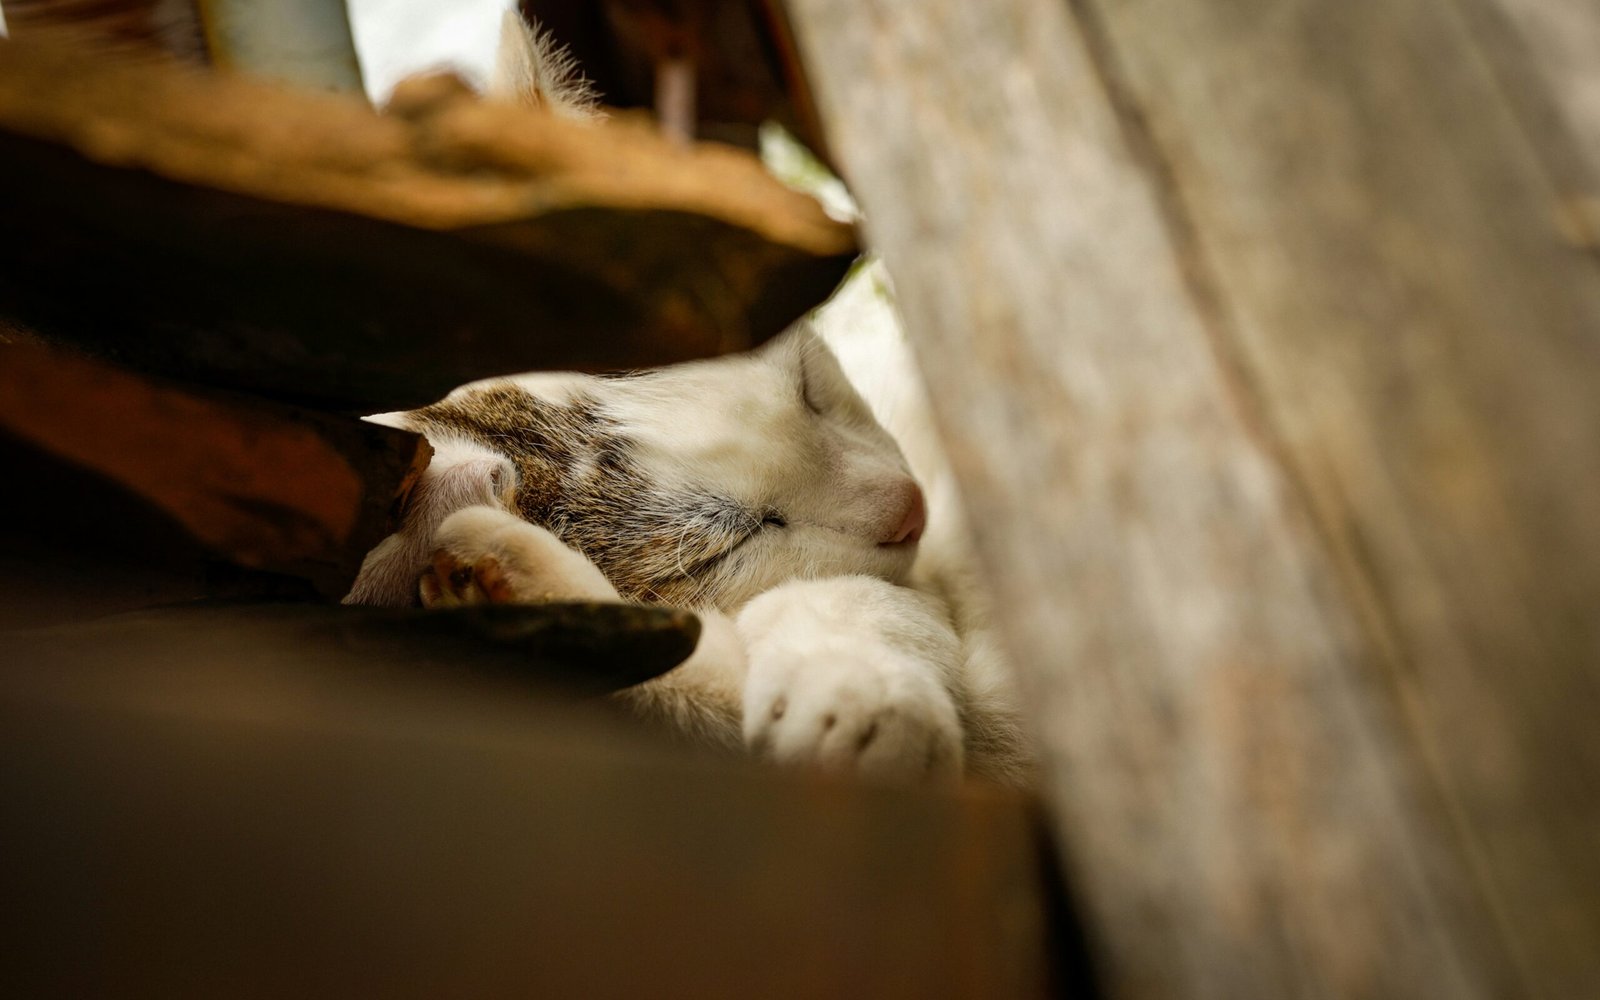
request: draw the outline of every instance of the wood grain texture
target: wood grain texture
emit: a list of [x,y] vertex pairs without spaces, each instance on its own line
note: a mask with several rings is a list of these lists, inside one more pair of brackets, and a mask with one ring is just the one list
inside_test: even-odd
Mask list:
[[1551,180],[1566,209],[1561,219],[1573,240],[1591,251],[1600,251],[1600,6],[1583,0],[1454,0],[1479,43],[1477,49],[1497,72],[1502,89],[1536,151],[1545,159]]
[[1544,159],[1453,10],[1431,1],[1190,6],[1142,1],[1102,4],[1107,48],[1125,70],[1129,99],[1143,109],[1228,320],[1226,329],[1344,575],[1377,610],[1370,626],[1393,644],[1392,682],[1409,736],[1426,754],[1490,906],[1532,995],[1579,999],[1600,990],[1600,729],[1600,465],[1600,271],[1562,232],[1563,200]]
[[1015,656],[1025,669],[1051,766],[1054,807],[1113,997],[1573,997],[1594,995],[1597,915],[1596,596],[1600,594],[1598,303],[1592,266],[1557,234],[1548,179],[1458,24],[1439,3],[957,3],[791,1],[834,150],[867,211],[869,237],[894,274]]
[[420,678],[450,682],[461,678],[497,684],[532,695],[601,695],[656,677],[682,662],[696,648],[701,623],[692,612],[612,603],[559,602],[441,609],[356,607],[299,602],[234,600],[159,607],[64,625],[0,632],[0,661],[33,671],[70,676],[78,670],[85,688],[102,682],[106,673],[145,673],[152,687],[146,694],[155,703],[174,696],[154,691],[169,682],[174,665],[188,679],[199,664],[222,671],[316,677],[335,683],[403,683]]
[[129,493],[164,514],[210,551],[239,565],[305,577],[334,598],[346,593],[367,551],[389,532],[395,506],[427,464],[433,451],[419,435],[352,419],[173,385],[87,359],[29,345],[0,344],[0,432],[99,478],[93,495],[51,496],[22,481],[14,484],[6,503],[9,522],[24,532],[40,506],[76,508],[85,520],[102,518],[101,492],[113,490]]
[[1025,998],[1043,996],[1047,944],[1034,813],[1022,796],[996,789],[891,789],[681,753],[603,715],[462,672],[405,673],[378,655],[365,671],[328,670],[329,644],[300,648],[280,632],[280,647],[243,661],[213,654],[118,663],[73,648],[42,665],[0,659],[0,890],[11,918],[0,993],[32,997],[310,997],[793,998]]
[[29,38],[37,32],[56,32],[68,27],[81,37],[92,37],[100,45],[131,53],[159,53],[202,64],[208,60],[199,14],[194,4],[183,0],[10,0],[4,4],[4,19],[11,38]]
[[478,101],[451,77],[419,80],[395,93],[392,115],[377,115],[361,100],[275,88],[244,78],[94,53],[51,39],[6,43],[0,65],[0,311],[49,337],[165,374],[366,412],[424,405],[467,380],[535,368],[591,370],[642,367],[743,349],[772,336],[830,294],[855,255],[854,235],[807,197],[782,186],[749,153],[708,144],[681,150],[636,120],[586,127],[515,105]]

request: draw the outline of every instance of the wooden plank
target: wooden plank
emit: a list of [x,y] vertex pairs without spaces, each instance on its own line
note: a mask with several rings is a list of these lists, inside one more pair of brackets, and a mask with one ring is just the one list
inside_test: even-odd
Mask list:
[[78,38],[92,37],[97,45],[127,52],[159,53],[200,63],[207,62],[208,56],[198,12],[189,0],[5,0],[3,22],[12,38],[27,38],[40,31],[58,31],[64,27],[70,28]]
[[1496,71],[1501,87],[1534,148],[1543,159],[1562,208],[1558,221],[1571,241],[1592,252],[1600,252],[1600,6],[1580,0],[1454,0],[1479,42],[1477,49]]
[[352,997],[816,998],[1042,997],[1049,944],[1033,810],[1025,799],[1001,789],[896,790],[680,753],[600,715],[459,675],[430,679],[382,668],[358,675],[216,658],[114,670],[96,662],[0,665],[0,893],[10,919],[0,993],[25,996]]
[[164,673],[172,664],[225,664],[227,669],[316,675],[333,679],[348,676],[370,681],[384,677],[485,678],[533,693],[606,694],[663,674],[690,656],[699,637],[699,620],[688,611],[611,603],[561,602],[443,609],[357,607],[285,602],[214,602],[141,610],[88,622],[0,633],[0,660],[34,670],[67,672],[94,663],[95,671]]
[[1525,994],[1578,999],[1600,993],[1600,730],[1600,518],[1600,271],[1562,232],[1562,196],[1545,159],[1451,8],[1432,1],[1213,5],[1205,10],[1157,1],[1102,5],[1108,50],[1119,53],[1129,102],[1144,111],[1228,323],[1225,328],[1344,576],[1373,608],[1372,629],[1394,645],[1388,683],[1410,736],[1427,756],[1485,897],[1526,980]]
[[[19,479],[8,502],[12,531],[28,531],[36,509],[74,508],[85,521],[101,519],[109,506],[102,495],[107,490],[132,494],[169,518],[209,550],[239,565],[305,577],[334,598],[346,593],[366,553],[392,529],[391,518],[398,501],[427,464],[432,450],[419,435],[327,414],[178,387],[95,362],[29,345],[0,343],[0,433],[95,474],[99,480],[92,495],[53,496]],[[70,536],[60,546],[70,551]]]
[[1594,525],[1575,516],[1593,501],[1594,332],[1589,283],[1550,232],[1529,160],[1453,31],[1425,4],[1092,4],[791,1],[830,137],[895,279],[1046,751],[1068,865],[1109,994],[1118,997],[1456,997],[1570,995],[1588,976],[1593,853],[1592,714]]
[[141,497],[80,466],[0,432],[0,466],[6,469],[10,485],[4,506],[8,528],[0,534],[0,630],[82,621],[120,612],[211,597],[314,595],[316,591],[305,581],[281,577],[264,578],[237,568],[196,541],[178,522]]
[[747,153],[711,145],[679,150],[641,122],[577,125],[525,108],[478,101],[447,78],[418,82],[396,96],[397,115],[378,116],[359,100],[292,91],[185,67],[115,59],[48,42],[7,44],[0,71],[0,312],[45,334],[153,371],[370,412],[420,405],[471,379],[533,368],[599,369],[640,367],[746,348],[776,333],[831,292],[855,253],[851,229],[829,220],[814,201],[779,184]]

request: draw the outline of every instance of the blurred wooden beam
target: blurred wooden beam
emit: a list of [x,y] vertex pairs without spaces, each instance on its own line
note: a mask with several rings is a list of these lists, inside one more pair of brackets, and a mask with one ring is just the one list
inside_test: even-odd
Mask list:
[[57,339],[155,371],[367,412],[419,405],[470,379],[532,368],[605,369],[641,367],[747,348],[777,332],[829,294],[855,254],[852,232],[827,218],[813,200],[783,188],[749,155],[712,145],[680,150],[640,123],[580,126],[516,106],[479,102],[445,79],[423,81],[396,97],[397,115],[379,117],[358,100],[290,91],[179,67],[94,58],[65,47],[7,44],[0,62],[0,210],[10,236],[0,243],[0,312]]
[[601,715],[462,673],[328,671],[314,661],[175,657],[139,664],[92,654],[83,642],[31,662],[0,654],[0,891],[10,921],[0,994],[36,997],[102,994],[177,997],[499,996],[613,998],[1024,998],[1045,996],[1053,928],[1048,922],[1036,821],[1029,802],[1001,789],[893,790],[679,753]]
[[1539,158],[1555,196],[1552,210],[1562,237],[1574,248],[1600,258],[1600,5],[1562,0],[1455,0],[1477,40],[1477,49],[1494,69],[1503,95],[1511,106],[1533,152]]
[[19,480],[5,505],[11,530],[25,531],[38,507],[78,509],[85,520],[98,520],[106,506],[100,492],[107,489],[133,494],[174,521],[209,550],[239,565],[305,577],[335,598],[346,592],[365,553],[389,531],[395,506],[427,463],[432,451],[420,436],[351,419],[173,386],[92,361],[28,345],[0,345],[0,433],[94,474],[104,483],[94,495],[53,496]]
[[1535,152],[1541,156],[1553,184],[1566,203],[1589,204],[1583,210],[1593,214],[1595,249],[1600,249],[1600,5],[1564,0],[1455,0],[1479,42],[1478,50],[1489,60]]
[[164,675],[175,663],[236,673],[243,671],[377,684],[419,678],[452,683],[459,678],[475,678],[530,695],[605,695],[663,674],[690,656],[699,638],[699,619],[684,610],[606,603],[557,603],[468,607],[443,610],[361,607],[292,602],[228,601],[139,610],[94,621],[0,633],[0,652],[7,663],[30,670],[73,670],[92,663],[99,669]]
[[4,0],[4,19],[12,38],[29,41],[37,34],[70,31],[72,36],[102,51],[109,47],[126,56],[159,54],[201,64],[209,61],[197,7],[193,0]]
[[1600,687],[1600,448],[1600,272],[1562,234],[1557,190],[1450,5],[1424,0],[1215,4],[790,0],[832,140],[891,272],[958,470],[1009,640],[1027,674],[1067,857],[1110,997],[1545,997],[1579,1000],[1600,995],[1600,732],[1593,724]]

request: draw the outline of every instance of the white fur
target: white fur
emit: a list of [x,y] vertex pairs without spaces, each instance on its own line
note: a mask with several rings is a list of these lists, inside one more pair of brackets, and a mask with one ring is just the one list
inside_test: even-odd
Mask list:
[[1017,782],[1031,773],[1034,757],[1018,718],[1014,675],[992,624],[988,596],[976,575],[976,562],[959,489],[937,434],[932,410],[894,305],[890,278],[879,260],[865,264],[816,315],[814,326],[881,423],[900,444],[912,471],[926,492],[930,519],[908,585],[941,601],[950,610],[953,627],[962,644],[957,700],[963,706],[972,770],[1002,780]]
[[[640,712],[702,743],[750,748],[775,760],[840,768],[892,778],[947,777],[964,771],[1014,783],[1028,780],[1031,756],[1020,731],[1010,678],[970,565],[964,516],[880,266],[865,267],[815,319],[816,334],[804,325],[756,352],[615,380],[572,374],[537,374],[473,384],[451,394],[450,401],[470,407],[475,394],[509,384],[557,408],[586,401],[627,440],[627,457],[649,487],[640,502],[670,520],[684,495],[713,497],[751,522],[728,535],[727,550],[700,571],[685,565],[675,593],[703,619],[702,640],[691,658],[668,674],[619,696]],[[498,600],[621,599],[598,566],[548,530],[512,515],[505,458],[485,443],[444,433],[409,414],[385,414],[380,422],[427,430],[437,451],[403,530],[373,550],[349,599],[392,603],[417,593],[431,606]],[[551,54],[505,21],[496,87],[559,78],[539,69]],[[921,543],[894,544],[920,503],[917,479],[927,491],[928,527]],[[570,474],[584,480],[596,459],[580,458]]]
[[[586,394],[627,437],[638,465],[663,494],[689,486],[783,511],[788,525],[758,534],[712,572],[697,607],[705,623],[705,637],[691,662],[623,696],[636,709],[706,743],[747,746],[778,761],[840,767],[887,777],[947,776],[964,770],[1007,781],[1024,781],[1030,767],[1004,662],[988,627],[981,592],[968,571],[958,508],[934,509],[923,546],[879,544],[905,512],[906,461],[819,339],[799,329],[755,354],[684,365],[620,381],[577,375],[544,375],[516,380],[522,390],[563,405]],[[620,599],[597,567],[546,529],[519,519],[498,499],[457,509],[425,526],[440,508],[471,491],[430,492],[430,513],[403,531],[412,580],[422,574],[425,604],[440,606],[484,600]],[[849,357],[866,372],[862,384],[883,387],[875,404],[888,420],[914,420],[923,406],[890,315],[889,329],[852,345]],[[488,461],[481,446],[444,438],[426,484],[469,478]],[[936,483],[949,478],[924,426],[925,466]],[[865,314],[845,310],[840,316],[858,324]],[[450,397],[470,404],[471,386]],[[406,415],[385,415],[385,422],[407,425]],[[420,533],[431,536],[432,546],[417,548]]]
[[[387,537],[366,556],[356,581],[343,603],[391,605],[408,604],[416,592],[418,579],[438,543],[436,533],[444,519],[456,511],[481,504],[504,509],[517,476],[505,457],[473,441],[435,437],[429,441],[435,453],[413,490],[406,521],[401,530]],[[389,413],[367,418],[371,421],[405,429],[405,414]]]
[[747,650],[749,668],[743,696],[743,732],[748,744],[783,762],[814,762],[887,777],[907,778],[960,774],[963,758],[963,733],[951,686],[960,671],[960,644],[941,605],[923,594],[873,578],[856,576],[791,582],[753,599],[739,614],[735,624]]
[[581,74],[573,58],[546,33],[528,24],[515,9],[507,9],[502,16],[496,59],[487,91],[488,96],[543,108],[560,116],[581,121],[591,121],[601,118],[596,97],[589,83]]
[[424,602],[436,606],[449,606],[493,600],[480,578],[453,579],[449,569],[496,567],[517,600],[526,603],[572,600],[621,601],[617,591],[586,557],[569,548],[547,530],[524,521],[496,506],[467,506],[445,519],[433,536],[434,558],[424,575]]
[[[675,366],[616,386],[599,385],[606,412],[627,429],[640,465],[661,485],[713,484],[718,492],[755,506],[779,509],[788,526],[762,535],[747,545],[736,568],[738,579],[724,582],[714,603],[728,610],[790,578],[861,573],[901,582],[910,574],[915,549],[879,544],[894,535],[920,491],[899,449],[852,388],[832,355],[806,329],[792,332],[752,355]],[[801,379],[821,413],[812,412],[800,390]]]

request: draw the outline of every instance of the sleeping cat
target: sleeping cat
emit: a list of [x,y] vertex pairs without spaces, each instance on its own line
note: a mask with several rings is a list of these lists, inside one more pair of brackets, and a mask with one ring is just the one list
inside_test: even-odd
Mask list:
[[[449,605],[472,602],[589,599],[664,603],[696,609],[705,625],[701,644],[688,663],[624,695],[637,708],[708,742],[749,747],[780,761],[817,761],[896,777],[969,772],[1015,781],[1024,775],[1026,758],[997,655],[976,617],[974,595],[953,589],[961,574],[941,572],[939,551],[917,566],[929,513],[905,458],[813,330],[801,325],[754,353],[616,377],[544,373],[475,383],[424,409],[373,418],[426,434],[437,454],[411,502],[403,528],[371,552],[347,601],[358,603]],[[934,530],[926,541],[949,540],[956,532]]]
[[[436,453],[397,531],[369,554],[347,602],[428,605],[585,599],[663,603],[695,609],[704,623],[699,647],[685,664],[620,696],[638,711],[706,743],[748,748],[778,761],[814,763],[903,779],[969,773],[1017,784],[1030,768],[1006,673],[965,566],[959,507],[883,290],[881,274],[869,267],[816,319],[747,354],[618,376],[545,373],[476,382],[425,408],[371,418],[425,434]],[[870,407],[843,370],[832,341],[874,398]],[[542,58],[523,47],[508,61],[503,41],[501,65]],[[538,101],[560,112],[563,96],[555,92]],[[910,463],[887,425],[913,453]],[[930,487],[931,506],[911,469]]]

